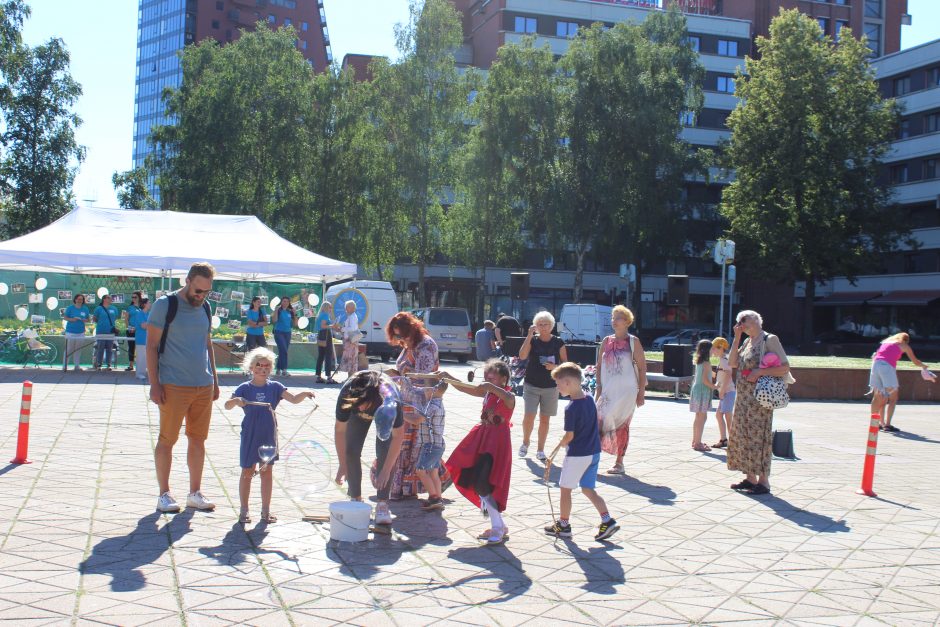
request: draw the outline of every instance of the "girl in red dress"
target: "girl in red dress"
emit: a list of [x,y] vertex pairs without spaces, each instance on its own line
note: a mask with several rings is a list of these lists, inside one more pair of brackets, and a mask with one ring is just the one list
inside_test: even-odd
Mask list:
[[478,536],[489,544],[500,544],[508,538],[508,530],[500,513],[506,510],[511,472],[512,452],[510,433],[511,420],[516,398],[509,390],[510,373],[507,364],[497,359],[491,359],[484,365],[484,383],[476,385],[461,381],[444,372],[434,373],[438,377],[452,383],[455,388],[471,395],[484,398],[480,423],[474,426],[458,445],[445,463],[457,490],[473,504],[489,514],[492,527]]

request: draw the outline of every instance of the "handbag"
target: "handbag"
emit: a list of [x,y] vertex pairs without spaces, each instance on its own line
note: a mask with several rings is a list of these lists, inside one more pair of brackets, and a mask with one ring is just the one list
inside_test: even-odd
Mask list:
[[[758,379],[755,388],[755,397],[758,402],[763,408],[772,410],[786,408],[790,399],[787,390],[787,385],[782,377],[763,376]],[[762,362],[765,352],[765,348],[768,334],[765,333],[761,344],[760,353],[760,359]]]

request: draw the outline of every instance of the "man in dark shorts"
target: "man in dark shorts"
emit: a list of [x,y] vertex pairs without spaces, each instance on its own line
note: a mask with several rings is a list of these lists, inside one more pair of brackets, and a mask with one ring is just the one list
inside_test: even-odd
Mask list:
[[[216,506],[200,492],[205,455],[205,441],[208,435],[213,401],[219,399],[219,387],[210,335],[211,322],[204,305],[215,275],[214,268],[207,262],[193,264],[187,276],[185,286],[173,294],[160,297],[152,306],[149,319],[146,355],[151,400],[160,407],[160,432],[154,454],[159,490],[157,509],[162,512],[174,513],[180,511],[180,506],[170,494],[169,482],[172,460],[172,452],[185,418],[185,431],[188,441],[187,460],[190,478],[190,488],[186,506],[209,512]],[[175,296],[178,305],[170,323],[166,326],[170,305],[170,296]],[[161,354],[161,340],[166,329],[166,340]]]

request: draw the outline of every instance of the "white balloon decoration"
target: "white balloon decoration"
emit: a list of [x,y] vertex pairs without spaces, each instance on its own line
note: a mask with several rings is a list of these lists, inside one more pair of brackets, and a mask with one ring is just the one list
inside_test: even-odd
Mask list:
[[43,290],[47,287],[48,283],[46,278],[40,277],[35,280],[35,286],[37,290]]
[[46,301],[47,308],[51,311],[55,310],[58,306],[59,302],[56,297],[49,297]]
[[211,325],[213,329],[218,329],[221,325],[221,318],[215,315],[212,317],[212,321]]
[[97,292],[96,292],[99,299],[100,299],[109,294],[109,291],[107,287],[102,286],[98,288]]
[[9,292],[9,287],[6,283],[2,282],[0,282],[0,295],[7,295]]
[[25,321],[29,315],[27,307],[17,307],[15,314],[17,319],[21,321]]
[[309,319],[305,316],[303,316],[298,319],[298,326],[300,330],[306,329],[309,325]]
[[308,302],[311,307],[315,307],[319,305],[320,299],[318,295],[314,293],[308,294]]
[[279,297],[276,296],[270,300],[270,304],[269,305],[272,310],[278,308],[281,300]]

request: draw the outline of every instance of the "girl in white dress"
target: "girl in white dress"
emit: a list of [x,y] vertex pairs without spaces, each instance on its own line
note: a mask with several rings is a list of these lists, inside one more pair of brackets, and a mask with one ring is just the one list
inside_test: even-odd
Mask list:
[[596,368],[597,383],[595,393],[595,399],[599,418],[602,450],[616,456],[615,465],[608,470],[608,474],[624,474],[623,458],[629,443],[629,429],[635,409],[645,403],[645,388],[647,384],[645,354],[641,343],[638,338],[629,334],[628,330],[634,319],[632,312],[621,304],[613,308],[611,322],[614,334],[605,338],[599,346]]

